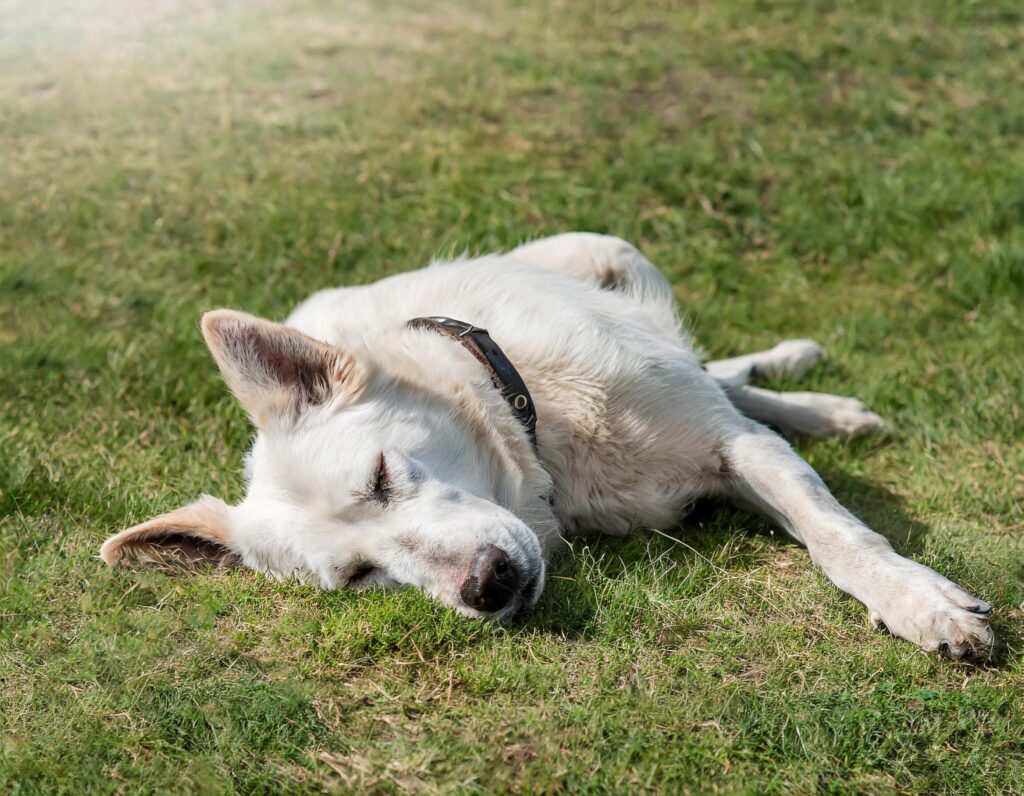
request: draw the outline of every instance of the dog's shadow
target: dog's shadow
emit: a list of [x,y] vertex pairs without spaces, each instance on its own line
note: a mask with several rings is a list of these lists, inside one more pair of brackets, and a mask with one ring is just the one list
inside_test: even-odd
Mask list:
[[[878,485],[836,470],[821,470],[822,476],[840,502],[872,528],[887,537],[895,549],[902,555],[913,558],[924,552],[926,538],[930,530],[929,526],[917,520],[907,512],[903,498]],[[985,664],[999,668],[1024,656],[1024,612],[1012,609],[1008,616],[1002,615],[997,605],[994,619],[991,623],[996,639],[995,648]],[[956,573],[947,572],[940,569],[940,573],[957,582]],[[1024,566],[1012,575],[1024,581]],[[985,599],[992,600],[992,595],[980,594]]]
[[[692,558],[717,559],[715,550],[737,534],[765,534],[774,532],[769,520],[717,500],[700,501],[677,528],[668,530],[669,536],[642,530],[627,539],[596,536],[573,539],[574,552],[562,555],[553,563],[541,607],[523,622],[523,629],[570,638],[586,637],[592,629],[601,598],[593,584],[595,564],[601,579],[615,581],[628,577],[634,567],[664,556],[682,565],[688,564]],[[881,486],[843,472],[826,470],[821,474],[839,501],[871,527],[887,537],[902,555],[912,555],[922,549],[929,527],[908,515],[903,498]],[[732,554],[726,569],[743,569],[755,565],[754,557]],[[775,530],[779,544],[787,544],[787,537]]]
[[885,536],[901,555],[912,556],[923,551],[930,528],[908,513],[904,498],[877,484],[859,477],[838,470],[822,469],[819,473],[838,501],[873,530]]
[[[926,538],[931,529],[908,513],[904,499],[879,485],[837,470],[821,469],[820,474],[840,502],[870,527],[887,538],[899,554],[913,558],[924,552]],[[1012,609],[1009,616],[1001,616],[997,605],[994,619],[991,623],[996,640],[991,657],[982,662],[985,666],[1000,668],[1024,657],[1024,612]],[[1024,580],[1024,566],[1014,575]],[[955,573],[941,572],[939,573],[957,580]],[[991,601],[991,595],[979,595]]]
[[[685,565],[694,557],[717,558],[715,549],[736,534],[766,534],[774,531],[771,521],[719,501],[701,501],[669,536],[639,530],[633,538],[621,539],[596,536],[573,541],[574,553],[561,556],[552,566],[542,606],[523,622],[523,630],[569,638],[586,638],[593,630],[596,616],[601,607],[602,589],[592,583],[595,562],[601,579],[614,581],[628,577],[636,565],[661,555]],[[838,501],[874,530],[885,536],[901,555],[912,557],[923,552],[930,527],[910,514],[903,497],[878,484],[838,470],[823,469],[821,475]],[[1019,622],[997,620],[994,625],[998,644],[988,665],[1001,667],[1021,656],[1024,626]],[[756,564],[756,556],[732,555],[724,565],[727,570],[742,570]],[[775,530],[780,545],[788,544],[787,537]],[[676,536],[686,544],[673,541]]]

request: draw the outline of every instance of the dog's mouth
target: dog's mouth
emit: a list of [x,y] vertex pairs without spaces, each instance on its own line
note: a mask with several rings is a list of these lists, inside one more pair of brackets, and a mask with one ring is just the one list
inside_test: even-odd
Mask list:
[[543,572],[536,572],[523,587],[521,591],[521,595],[523,600],[522,610],[532,609],[537,602],[543,589]]
[[502,624],[509,624],[526,615],[537,603],[543,589],[543,578],[542,573],[538,573],[533,576],[521,588],[520,592],[516,594],[512,603],[502,612],[486,617]]

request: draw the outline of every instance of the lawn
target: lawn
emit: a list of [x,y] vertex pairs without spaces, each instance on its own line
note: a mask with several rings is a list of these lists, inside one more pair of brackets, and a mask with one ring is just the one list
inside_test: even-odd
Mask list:
[[[1016,0],[980,2],[411,2],[0,1],[0,791],[14,793],[429,792],[1024,793],[1024,7]],[[278,319],[314,288],[373,280],[447,254],[503,249],[530,237],[576,229],[611,232],[635,243],[670,276],[698,343],[714,356],[747,352],[791,336],[817,338],[831,355],[806,388],[858,396],[892,423],[893,433],[856,442],[799,440],[796,444],[848,506],[898,546],[995,605],[996,653],[985,665],[952,664],[873,630],[862,607],[832,587],[805,554],[756,516],[709,503],[678,527],[618,540],[581,541],[557,567],[535,612],[510,628],[464,620],[416,593],[327,593],[243,571],[111,571],[96,556],[105,536],[208,492],[237,501],[249,425],[224,388],[197,330],[202,311],[228,305]]]

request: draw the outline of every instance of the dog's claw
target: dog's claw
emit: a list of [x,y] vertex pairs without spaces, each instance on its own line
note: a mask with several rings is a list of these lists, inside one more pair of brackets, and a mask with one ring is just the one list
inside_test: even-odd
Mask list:
[[978,605],[972,606],[967,609],[968,610],[979,615],[988,616],[992,614],[993,610],[992,606],[986,603],[983,603]]

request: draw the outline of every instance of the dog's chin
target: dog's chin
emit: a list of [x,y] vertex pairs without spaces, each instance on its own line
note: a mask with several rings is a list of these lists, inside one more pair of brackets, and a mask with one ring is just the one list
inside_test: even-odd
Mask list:
[[484,612],[462,604],[455,606],[459,613],[470,618],[502,624],[510,624],[526,614],[532,606],[523,595],[516,595],[506,607],[494,612]]

